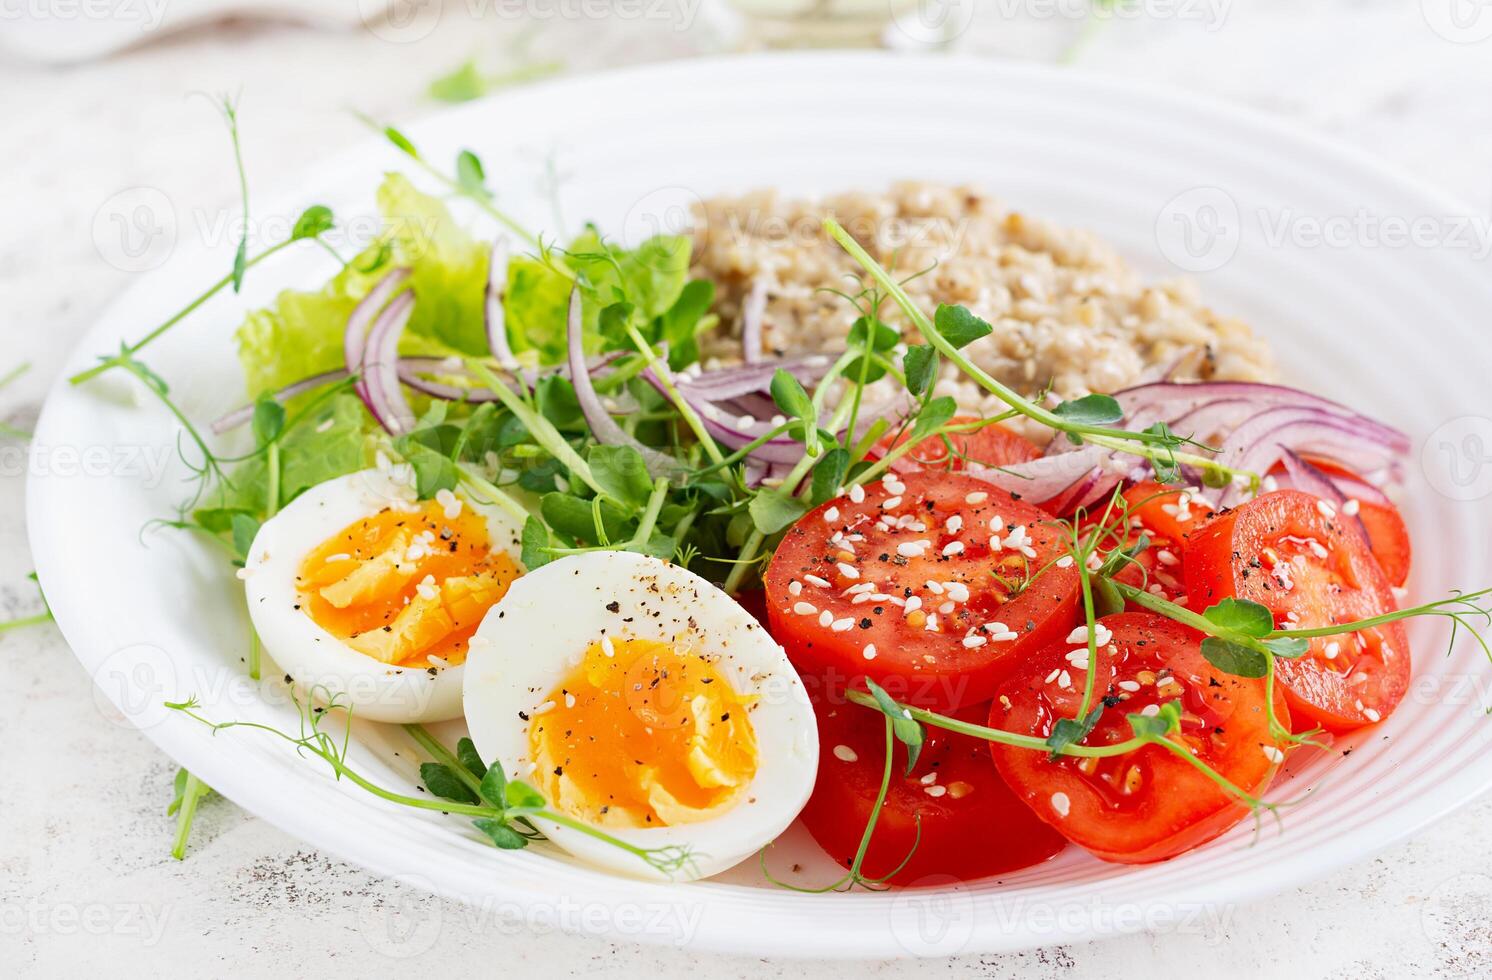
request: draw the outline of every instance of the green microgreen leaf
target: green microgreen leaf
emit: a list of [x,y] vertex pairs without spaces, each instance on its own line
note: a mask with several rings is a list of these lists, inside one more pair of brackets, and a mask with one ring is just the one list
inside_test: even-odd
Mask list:
[[1158,437],[1162,440],[1157,446],[1158,452],[1151,462],[1157,481],[1163,484],[1174,485],[1182,483],[1182,469],[1174,454],[1176,447],[1181,444],[1165,421],[1160,421],[1143,431]]
[[1298,637],[1281,636],[1263,640],[1263,645],[1267,647],[1274,656],[1289,659],[1296,659],[1306,654],[1310,648],[1309,640]]
[[1205,619],[1221,628],[1254,638],[1264,637],[1274,629],[1274,617],[1268,608],[1256,602],[1228,597],[1209,607],[1202,613]]
[[940,304],[935,312],[934,323],[945,339],[956,349],[961,349],[975,340],[980,339],[992,333],[993,326],[977,316],[965,307]]
[[[847,338],[847,345],[851,347],[866,348],[873,352],[888,352],[900,342],[900,335],[898,331],[878,319],[862,315],[852,325]],[[855,377],[854,372],[848,369],[845,373],[847,377]]]
[[480,818],[473,820],[473,825],[481,832],[498,848],[508,850],[522,849],[528,845],[528,839],[521,834],[514,830],[503,821],[490,818]]
[[1091,581],[1092,596],[1095,620],[1123,612],[1125,607],[1124,599],[1112,581],[1102,577],[1094,577]]
[[778,408],[789,417],[801,420],[804,424],[802,432],[805,444],[811,454],[817,454],[818,424],[817,413],[812,400],[799,380],[786,370],[780,368],[774,373],[770,386],[771,395]]
[[1201,652],[1208,662],[1221,671],[1231,675],[1250,678],[1262,678],[1269,672],[1268,658],[1262,651],[1230,640],[1210,636],[1202,639]]
[[849,452],[842,448],[835,448],[826,453],[814,469],[810,490],[809,506],[816,507],[838,495],[839,488],[843,485],[846,476],[850,458]]
[[481,777],[479,792],[480,797],[493,806],[502,807],[506,805],[506,790],[507,782],[504,771],[499,763],[495,759]]
[[484,763],[476,749],[473,741],[468,737],[463,737],[458,740],[456,752],[457,758],[466,769],[479,779],[484,778],[489,767]]
[[285,407],[268,395],[262,397],[255,403],[252,421],[252,430],[260,446],[266,445],[278,439],[284,427],[286,416]]
[[468,194],[485,196],[490,193],[487,188],[485,171],[480,159],[475,153],[467,149],[463,149],[458,154],[456,164],[456,179],[459,187]]
[[550,562],[552,558],[548,550],[553,546],[548,528],[538,516],[530,516],[522,528],[520,561],[527,571],[532,571]]
[[296,241],[317,237],[331,230],[334,226],[334,215],[331,209],[322,205],[312,205],[302,212],[292,230],[291,240]]
[[503,791],[503,799],[506,806],[511,809],[534,810],[543,808],[545,804],[544,798],[535,788],[523,781],[514,780],[505,784]]
[[924,731],[922,725],[914,719],[906,709],[896,703],[885,690],[873,681],[866,678],[866,685],[881,712],[891,721],[893,734],[907,749],[908,759],[905,771],[908,776],[914,769],[924,743]]
[[769,536],[775,534],[789,526],[803,516],[807,511],[807,505],[799,498],[787,495],[778,490],[773,489],[760,491],[753,497],[748,506],[750,517],[756,529],[760,534]]
[[1062,402],[1053,409],[1053,413],[1069,423],[1089,425],[1105,425],[1120,422],[1123,418],[1123,411],[1118,401],[1109,395],[1094,393],[1075,399]]
[[951,396],[941,396],[929,400],[921,407],[904,441],[914,444],[930,436],[951,420],[957,411],[957,404]]
[[1098,703],[1082,720],[1064,717],[1057,720],[1047,741],[1050,752],[1049,759],[1056,760],[1067,746],[1081,743],[1094,729],[1104,710],[1104,704]]
[[623,506],[640,509],[646,505],[652,493],[653,482],[642,456],[637,450],[629,446],[612,446],[596,445],[591,448],[586,458],[597,485],[609,496]]
[[1133,732],[1136,737],[1151,740],[1160,739],[1179,728],[1181,711],[1181,701],[1173,700],[1160,705],[1158,713],[1154,715],[1144,715],[1136,713],[1127,713],[1126,718]]
[[908,348],[903,360],[907,391],[915,397],[919,397],[930,388],[937,375],[939,358],[936,351],[929,345],[917,345]]
[[475,804],[479,802],[475,793],[445,764],[429,762],[420,764],[420,778],[430,792],[439,798],[466,804]]
[[260,521],[253,515],[241,512],[236,512],[232,515],[230,523],[234,550],[242,558],[246,558],[251,550],[252,544],[260,529]]

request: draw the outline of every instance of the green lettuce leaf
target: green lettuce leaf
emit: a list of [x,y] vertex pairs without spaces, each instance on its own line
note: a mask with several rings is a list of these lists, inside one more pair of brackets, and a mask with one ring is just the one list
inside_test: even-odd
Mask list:
[[443,356],[455,353],[479,355],[487,352],[483,311],[489,246],[474,239],[456,223],[441,200],[421,193],[402,174],[389,174],[377,193],[377,202],[386,225],[379,239],[316,292],[283,291],[272,306],[251,312],[237,332],[239,352],[250,397],[277,390],[302,378],[343,365],[342,339],[348,317],[360,299],[391,269],[405,265],[413,269],[410,284],[418,299],[401,347],[402,354]]

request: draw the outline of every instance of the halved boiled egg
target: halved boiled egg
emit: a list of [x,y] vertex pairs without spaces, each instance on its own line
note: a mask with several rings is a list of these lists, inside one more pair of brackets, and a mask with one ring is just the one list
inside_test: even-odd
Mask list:
[[441,721],[460,716],[463,667],[470,639],[485,615],[522,573],[518,561],[520,529],[504,515],[451,491],[441,491],[435,500],[418,501],[405,467],[361,471],[314,486],[262,526],[249,552],[243,572],[251,617],[265,649],[300,691],[316,700],[350,707],[355,717],[391,722]]
[[[815,784],[818,750],[816,719],[802,683],[779,646],[755,619],[720,589],[683,568],[646,556],[623,552],[596,552],[559,559],[518,580],[473,636],[465,677],[464,714],[481,757],[497,759],[509,775],[530,782],[543,794],[551,809],[642,849],[687,847],[695,859],[687,875],[703,877],[725,870],[760,849],[792,824]],[[584,860],[624,874],[651,877],[661,874],[631,853],[570,827],[534,821],[553,842]]]

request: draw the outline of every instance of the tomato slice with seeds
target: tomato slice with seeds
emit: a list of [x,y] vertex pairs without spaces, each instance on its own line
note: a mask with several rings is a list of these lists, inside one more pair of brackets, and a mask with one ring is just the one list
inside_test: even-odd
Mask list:
[[812,510],[787,531],[764,577],[770,630],[802,670],[832,676],[841,687],[868,675],[899,700],[943,710],[990,699],[996,683],[1028,654],[1066,633],[1077,620],[1078,572],[1053,564],[1064,549],[1064,535],[1044,512],[985,482],[961,474],[922,472],[875,481],[854,499],[847,495]]
[[1105,504],[1094,508],[1085,525],[1091,527],[1102,522],[1117,530],[1125,528],[1127,515],[1127,533],[1108,535],[1099,542],[1100,558],[1116,548],[1133,546],[1143,532],[1149,545],[1121,569],[1116,579],[1136,588],[1142,588],[1169,600],[1184,599],[1186,588],[1182,560],[1185,544],[1191,533],[1214,515],[1211,508],[1186,489],[1143,481],[1128,488],[1122,494],[1126,512],[1111,509]]
[[[946,875],[967,881],[1008,872],[1044,861],[1066,847],[1065,839],[1038,819],[1008,787],[996,769],[982,740],[929,727],[915,770],[906,776],[906,747],[894,742],[891,783],[860,873],[872,879],[888,875],[906,859],[905,865],[888,882],[906,887],[938,875],[937,884],[946,884]],[[885,773],[885,724],[881,713],[837,698],[815,699],[821,747],[817,783],[801,817],[807,830],[830,856],[848,869],[857,851]],[[986,704],[960,710],[959,718],[983,725],[989,713]]]
[[[1184,554],[1190,606],[1199,611],[1229,596],[1261,603],[1273,612],[1277,628],[1310,628],[1338,625],[1387,613],[1397,608],[1390,584],[1361,534],[1341,521],[1329,504],[1301,491],[1284,490],[1263,495],[1224,513],[1193,534]],[[1408,643],[1402,622],[1353,633],[1311,640],[1309,653],[1298,659],[1278,659],[1277,673],[1292,709],[1300,719],[1338,732],[1377,722],[1393,711],[1409,686],[1411,668]]]
[[[1248,808],[1185,760],[1157,745],[1148,745],[1120,756],[1096,759],[1063,756],[1052,762],[1048,753],[991,743],[994,758],[1002,776],[1035,813],[1063,835],[1106,861],[1147,864],[1168,859],[1216,838],[1248,814]],[[1162,703],[1181,700],[1181,731],[1171,736],[1193,750],[1194,757],[1251,795],[1258,796],[1269,785],[1287,745],[1270,737],[1263,679],[1238,678],[1218,671],[1200,653],[1201,634],[1153,613],[1122,613],[1099,620],[1095,663],[1095,693],[1106,708],[1084,745],[1095,746],[1118,744],[1134,736],[1126,714],[1156,712]],[[1059,718],[1077,716],[1081,706],[1087,650],[1084,643],[1063,642],[1044,651],[1017,677],[1002,686],[990,714],[989,726],[1046,739]],[[1276,710],[1282,724],[1289,726],[1289,710],[1276,692]]]
[[1412,546],[1407,526],[1398,508],[1388,502],[1381,492],[1355,473],[1328,459],[1307,456],[1309,462],[1331,475],[1339,488],[1349,499],[1356,502],[1357,517],[1367,533],[1371,550],[1392,586],[1404,586],[1408,579],[1412,563]]
[[[894,469],[903,474],[921,469],[948,471],[961,471],[971,467],[997,468],[1032,461],[1042,456],[1042,448],[997,422],[969,432],[948,434],[946,442],[943,436],[934,436],[923,439],[892,465]],[[907,434],[903,433],[899,437],[888,436],[875,446],[876,456],[883,455],[904,442]],[[950,420],[950,424],[973,423],[981,420],[971,416],[958,416]],[[954,452],[950,455],[948,442],[953,444]]]

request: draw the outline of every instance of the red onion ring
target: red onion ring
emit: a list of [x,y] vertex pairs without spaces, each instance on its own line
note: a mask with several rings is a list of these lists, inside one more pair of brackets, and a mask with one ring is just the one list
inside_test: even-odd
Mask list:
[[[345,367],[348,373],[360,375],[365,355],[370,326],[395,292],[405,284],[412,274],[412,270],[405,268],[396,268],[379,281],[357,304],[349,316],[343,339]],[[367,402],[365,379],[359,376],[354,389]]]
[[676,475],[682,468],[678,460],[667,454],[647,446],[623,430],[610,415],[597,395],[585,360],[583,341],[583,305],[580,291],[577,287],[571,292],[567,320],[568,365],[578,403],[593,434],[600,443],[613,446],[628,446],[639,452],[650,474],[655,477]]
[[415,297],[411,292],[398,294],[381,312],[370,330],[362,364],[362,381],[366,391],[365,402],[376,420],[393,435],[403,434],[413,425],[415,417],[402,391],[398,371],[398,343],[414,309]]
[[[283,403],[299,395],[348,377],[348,372],[343,369],[336,369],[314,375],[293,383],[271,394],[274,400]],[[249,403],[222,416],[211,423],[210,427],[213,434],[222,435],[247,423],[252,419],[257,403]]]

